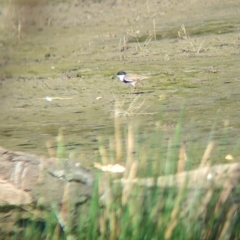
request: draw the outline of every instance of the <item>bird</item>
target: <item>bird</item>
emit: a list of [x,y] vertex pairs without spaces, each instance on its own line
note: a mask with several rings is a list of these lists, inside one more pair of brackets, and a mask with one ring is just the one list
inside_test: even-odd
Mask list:
[[119,71],[117,74],[118,79],[122,82],[128,84],[129,84],[134,88],[132,89],[136,90],[136,84],[140,81],[148,78],[150,77],[144,76],[143,76],[135,74],[127,74],[127,73],[123,71]]

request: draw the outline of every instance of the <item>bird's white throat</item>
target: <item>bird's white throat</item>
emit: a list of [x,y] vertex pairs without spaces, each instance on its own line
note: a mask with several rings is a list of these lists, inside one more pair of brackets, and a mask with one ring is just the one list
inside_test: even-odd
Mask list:
[[123,82],[124,80],[125,75],[118,75],[116,76],[120,79],[119,80]]

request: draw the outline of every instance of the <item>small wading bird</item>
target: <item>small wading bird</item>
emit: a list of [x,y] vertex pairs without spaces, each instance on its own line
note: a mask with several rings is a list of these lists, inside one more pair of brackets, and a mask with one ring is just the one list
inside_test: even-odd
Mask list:
[[120,78],[118,79],[124,83],[129,84],[133,87],[133,90],[137,90],[136,85],[139,81],[149,78],[150,77],[144,76],[133,74],[128,74],[125,72],[121,71],[117,73],[117,77]]

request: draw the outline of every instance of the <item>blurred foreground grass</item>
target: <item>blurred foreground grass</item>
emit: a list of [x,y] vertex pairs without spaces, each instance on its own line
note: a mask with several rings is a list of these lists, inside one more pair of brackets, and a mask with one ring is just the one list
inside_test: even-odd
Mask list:
[[[21,221],[22,230],[11,235],[6,239],[167,239],[213,239],[240,239],[239,195],[239,163],[210,166],[209,159],[215,143],[210,140],[198,168],[192,171],[185,171],[188,158],[186,144],[179,142],[181,131],[181,119],[176,127],[175,134],[170,142],[166,154],[167,158],[164,162],[164,171],[160,171],[163,165],[163,151],[167,148],[161,149],[161,145],[154,151],[145,149],[145,154],[141,155],[137,154],[142,146],[137,145],[133,127],[130,121],[128,127],[126,143],[127,150],[123,151],[123,139],[120,118],[116,110],[115,119],[115,141],[110,143],[109,151],[105,146],[99,145],[100,161],[97,166],[104,171],[97,170],[91,198],[88,202],[82,205],[79,212],[79,206],[72,210],[69,205],[70,195],[67,182],[63,195],[62,204],[59,208],[53,203],[51,209],[43,211],[41,217],[36,218],[34,212],[31,220]],[[120,166],[125,168],[124,173],[117,173],[113,171],[106,171],[106,166],[116,166],[121,163],[126,158],[126,163]],[[62,136],[60,132],[58,153],[62,151]],[[159,176],[159,172],[164,172],[163,176]]]

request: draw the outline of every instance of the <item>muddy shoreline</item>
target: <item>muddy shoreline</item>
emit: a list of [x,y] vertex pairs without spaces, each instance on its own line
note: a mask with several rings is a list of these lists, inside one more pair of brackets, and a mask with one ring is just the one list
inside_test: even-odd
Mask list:
[[[189,142],[202,153],[205,147],[214,121],[216,121],[216,133],[213,137],[218,141],[222,139],[227,141],[225,151],[231,151],[238,138],[240,131],[238,120],[239,98],[239,81],[238,64],[240,44],[239,33],[239,1],[171,1],[152,2],[148,1],[123,1],[86,2],[78,1],[54,1],[44,4],[16,1],[17,5],[1,3],[2,34],[0,38],[1,47],[0,64],[1,79],[0,96],[1,101],[0,116],[0,132],[1,136],[0,145],[10,149],[29,152],[48,156],[47,145],[56,150],[58,144],[56,138],[61,128],[63,132],[65,144],[68,156],[78,158],[80,162],[90,166],[98,154],[99,135],[107,146],[114,132],[114,125],[111,115],[116,100],[124,101],[129,105],[136,96],[128,94],[130,89],[113,78],[117,71],[122,70],[151,75],[150,79],[141,86],[140,104],[143,100],[148,113],[161,112],[162,118],[157,115],[133,115],[131,119],[139,130],[140,138],[147,143],[145,132],[154,133],[159,127],[166,136],[166,141],[173,135],[175,126],[178,120],[183,105],[185,109],[182,140]],[[183,24],[192,40],[199,46],[203,43],[200,53],[195,52],[198,47],[193,48],[189,40],[179,38],[178,34]],[[228,141],[221,132],[225,126],[228,131]],[[123,129],[129,122],[129,118],[122,118]],[[46,97],[51,97],[53,101],[46,101]]]

